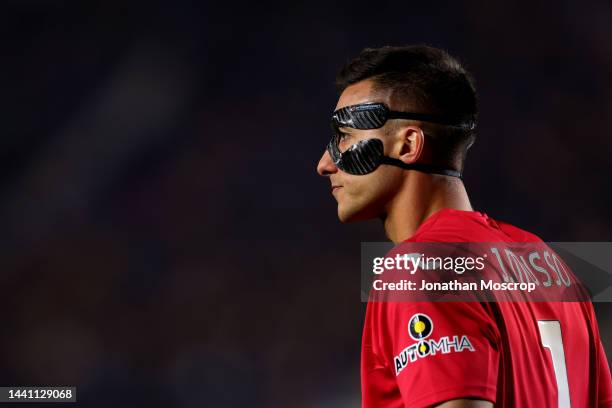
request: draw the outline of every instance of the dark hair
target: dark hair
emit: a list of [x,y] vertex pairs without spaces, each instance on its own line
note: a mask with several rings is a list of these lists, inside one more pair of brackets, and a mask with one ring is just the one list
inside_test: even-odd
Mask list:
[[[447,116],[459,122],[470,120],[477,121],[477,98],[473,79],[457,60],[443,50],[423,45],[412,46],[387,46],[379,48],[366,48],[340,71],[336,79],[337,87],[340,93],[349,86],[366,79],[374,80],[376,91],[389,91],[394,110],[406,110]],[[445,126],[435,126],[435,131],[427,133],[433,135],[435,158],[462,170],[466,152],[475,140],[475,131],[471,129]]]

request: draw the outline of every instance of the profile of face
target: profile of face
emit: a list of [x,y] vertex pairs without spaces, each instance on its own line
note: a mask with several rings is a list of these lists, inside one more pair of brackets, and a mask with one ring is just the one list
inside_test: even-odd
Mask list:
[[[354,175],[343,171],[336,166],[328,151],[325,151],[319,161],[317,168],[318,175],[330,178],[332,193],[338,204],[338,216],[341,222],[348,222],[385,217],[388,207],[404,182],[405,172],[400,168],[394,166],[382,165],[372,172],[364,175]],[[423,132],[417,127],[409,126],[395,132],[388,132],[389,121],[383,127],[376,129],[365,130],[345,127],[338,128],[342,135],[339,144],[339,148],[342,153],[351,146],[362,140],[376,138],[383,141],[385,155],[397,158],[408,163],[416,161],[418,154],[410,140],[415,140],[414,134]],[[347,106],[370,102],[382,102],[388,104],[387,100],[374,90],[374,83],[370,80],[365,80],[347,87],[340,96],[336,106],[336,110]]]

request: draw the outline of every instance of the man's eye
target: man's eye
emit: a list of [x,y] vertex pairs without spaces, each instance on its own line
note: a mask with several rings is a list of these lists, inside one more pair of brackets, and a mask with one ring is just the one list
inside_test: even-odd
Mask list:
[[337,139],[340,141],[345,140],[349,136],[348,134],[343,132],[337,131],[336,134]]

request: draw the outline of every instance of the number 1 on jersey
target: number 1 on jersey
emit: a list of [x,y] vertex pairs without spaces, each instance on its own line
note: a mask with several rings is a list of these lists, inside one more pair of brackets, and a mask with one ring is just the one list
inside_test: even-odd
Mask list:
[[561,332],[560,322],[555,320],[538,320],[538,326],[543,346],[550,350],[555,375],[558,394],[558,408],[570,408],[570,402],[568,381],[562,337]]

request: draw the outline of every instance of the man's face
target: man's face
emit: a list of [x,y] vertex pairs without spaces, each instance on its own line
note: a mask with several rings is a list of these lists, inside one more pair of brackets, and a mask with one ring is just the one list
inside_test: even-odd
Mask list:
[[[338,203],[338,216],[341,222],[348,222],[368,219],[385,216],[387,205],[393,198],[400,187],[402,180],[402,169],[392,166],[380,166],[374,171],[365,175],[351,175],[337,168],[326,150],[318,163],[317,170],[319,175],[329,177],[332,188],[332,193]],[[339,145],[340,151],[344,152],[347,148],[361,140],[373,138],[381,139],[385,146],[385,155],[394,157],[394,141],[391,135],[385,136],[385,130],[388,124],[379,129],[363,130],[343,127],[339,129],[344,135]],[[373,81],[365,80],[347,87],[341,95],[336,106],[336,110],[351,105],[369,102],[382,102],[389,103],[386,99],[373,91]]]

